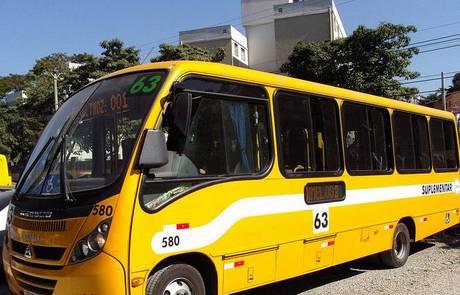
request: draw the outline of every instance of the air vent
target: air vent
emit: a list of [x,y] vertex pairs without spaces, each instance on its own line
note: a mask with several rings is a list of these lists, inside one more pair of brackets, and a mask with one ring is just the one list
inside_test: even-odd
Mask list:
[[66,231],[66,222],[62,220],[50,221],[46,221],[26,220],[15,217],[14,216],[12,223],[13,226],[23,229],[32,231],[47,232],[62,232]]

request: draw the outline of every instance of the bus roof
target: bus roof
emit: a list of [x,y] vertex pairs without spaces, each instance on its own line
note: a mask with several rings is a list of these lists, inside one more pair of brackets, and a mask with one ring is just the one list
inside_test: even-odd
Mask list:
[[281,75],[218,63],[194,61],[169,61],[164,62],[145,64],[132,67],[117,71],[101,78],[103,79],[126,73],[149,70],[160,69],[167,69],[173,72],[177,78],[186,74],[196,73],[229,79],[238,80],[269,87],[306,92],[314,94],[337,98],[345,100],[358,102],[416,113],[444,118],[455,119],[452,113],[436,109],[373,95],[346,89],[308,81]]

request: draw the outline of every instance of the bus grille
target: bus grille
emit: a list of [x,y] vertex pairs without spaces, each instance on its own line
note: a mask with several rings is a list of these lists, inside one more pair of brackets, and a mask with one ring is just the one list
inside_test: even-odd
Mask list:
[[17,257],[13,256],[12,255],[12,260],[16,261],[15,262],[15,263],[23,265],[34,268],[49,270],[60,270],[65,266],[59,265],[48,265],[39,263],[35,263],[23,260]]
[[24,255],[27,247],[28,245],[30,247],[34,254],[36,259],[53,260],[60,260],[65,252],[65,248],[55,247],[50,247],[30,245],[25,244],[11,239],[12,250],[17,253],[21,255]]
[[50,221],[46,221],[26,220],[22,219],[15,217],[14,216],[12,223],[13,226],[23,229],[28,230],[34,231],[49,232],[62,232],[66,231],[66,222],[62,220]]
[[20,286],[26,290],[38,295],[52,295],[57,282],[56,280],[45,279],[29,275],[21,272],[14,268],[13,273],[16,280]]

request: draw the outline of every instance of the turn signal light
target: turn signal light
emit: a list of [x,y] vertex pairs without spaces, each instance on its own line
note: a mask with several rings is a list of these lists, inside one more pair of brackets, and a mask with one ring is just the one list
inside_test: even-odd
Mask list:
[[143,278],[140,277],[132,279],[131,284],[133,288],[140,286],[144,283],[145,279]]

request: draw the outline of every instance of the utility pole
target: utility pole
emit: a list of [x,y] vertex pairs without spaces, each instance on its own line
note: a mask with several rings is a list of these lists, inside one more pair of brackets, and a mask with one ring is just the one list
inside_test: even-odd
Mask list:
[[54,92],[54,106],[55,112],[57,111],[59,107],[58,100],[58,80],[62,77],[62,73],[49,73],[52,78],[53,78]]
[[441,84],[442,94],[443,110],[446,111],[447,109],[446,95],[444,79],[444,72],[441,72]]

